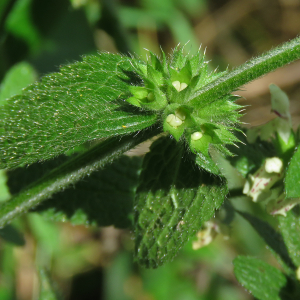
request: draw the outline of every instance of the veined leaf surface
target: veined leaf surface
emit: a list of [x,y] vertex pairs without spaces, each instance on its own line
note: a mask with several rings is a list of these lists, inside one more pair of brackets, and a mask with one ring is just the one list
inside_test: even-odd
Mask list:
[[155,115],[138,110],[121,100],[124,95],[128,96],[128,85],[134,80],[128,77],[133,74],[129,58],[118,55],[106,53],[99,53],[99,55],[85,56],[82,61],[62,67],[58,73],[54,73],[43,77],[41,81],[27,87],[21,95],[12,97],[0,111],[0,168],[10,168],[52,158],[88,141],[102,138],[131,133],[153,125],[156,119]]
[[135,256],[139,263],[147,267],[155,268],[174,258],[179,250],[189,238],[199,230],[204,222],[213,217],[215,210],[219,208],[223,202],[227,192],[227,188],[222,178],[213,175],[199,168],[195,163],[195,156],[184,156],[185,149],[184,146],[166,136],[156,141],[151,148],[151,151],[145,157],[139,186],[137,192],[135,221],[136,243]]

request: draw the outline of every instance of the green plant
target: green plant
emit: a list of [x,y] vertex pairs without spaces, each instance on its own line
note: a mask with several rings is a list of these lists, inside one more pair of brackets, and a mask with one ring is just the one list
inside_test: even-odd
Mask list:
[[[283,214],[278,219],[281,231],[277,232],[269,225],[256,217],[237,210],[228,202],[225,208],[227,214],[238,213],[252,224],[282,264],[284,273],[258,259],[240,256],[234,262],[236,275],[239,281],[259,299],[281,298],[296,299],[299,294],[299,235],[299,208],[291,209],[299,202],[298,171],[299,158],[298,135],[291,128],[286,95],[273,84],[271,88],[273,110],[280,116],[272,124],[247,133],[251,143],[244,136],[244,129],[240,127],[239,119],[241,106],[235,103],[237,96],[231,95],[246,83],[300,58],[300,38],[299,37],[258,57],[231,71],[209,73],[207,64],[200,50],[194,55],[185,55],[184,48],[178,46],[168,58],[162,53],[161,58],[150,52],[148,61],[144,62],[138,58],[106,53],[85,56],[82,61],[61,67],[59,72],[44,76],[41,80],[30,85],[6,101],[7,94],[0,99],[0,169],[13,169],[7,173],[12,198],[2,204],[0,208],[0,224],[4,233],[10,230],[9,223],[17,217],[34,210],[47,218],[58,220],[67,219],[76,224],[114,225],[123,228],[133,228],[135,235],[135,259],[143,266],[154,268],[172,260],[187,241],[203,227],[210,228],[209,234],[203,237],[211,237],[212,225],[216,231],[222,227],[207,223],[221,206],[226,198],[245,194],[256,202],[267,201],[267,210],[272,214]],[[121,157],[124,153],[145,141],[160,135],[143,160]],[[17,179],[24,175],[28,180],[21,185]],[[68,187],[76,184],[75,190]]]

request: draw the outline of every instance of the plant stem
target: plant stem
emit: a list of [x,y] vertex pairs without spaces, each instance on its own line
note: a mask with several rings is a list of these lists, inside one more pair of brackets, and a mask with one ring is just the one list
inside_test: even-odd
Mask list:
[[17,217],[25,213],[39,204],[44,200],[49,198],[54,194],[77,182],[84,177],[101,168],[106,164],[111,162],[128,150],[134,147],[144,141],[160,133],[160,130],[156,128],[142,131],[137,135],[136,133],[121,138],[119,137],[113,137],[95,146],[89,150],[75,157],[58,167],[52,170],[42,178],[34,183],[24,190],[0,206],[0,229]]
[[188,101],[192,104],[194,102],[198,102],[204,99],[210,98],[212,101],[232,92],[235,91],[245,84],[289,63],[300,58],[300,37],[298,37],[284,44],[269,51],[261,56],[255,58],[238,67],[230,72],[212,82],[196,92]]

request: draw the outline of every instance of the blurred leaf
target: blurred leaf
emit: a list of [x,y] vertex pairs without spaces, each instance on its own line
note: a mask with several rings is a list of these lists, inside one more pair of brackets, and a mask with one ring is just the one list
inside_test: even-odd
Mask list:
[[17,94],[22,94],[22,89],[31,84],[37,79],[36,73],[32,66],[26,62],[21,62],[10,69],[5,76],[1,84],[0,89],[0,106],[6,104],[6,99],[11,97]]
[[168,27],[169,26],[174,38],[175,42],[185,44],[189,41],[189,45],[194,46],[194,47],[189,50],[195,53],[198,49],[199,42],[195,34],[192,25],[189,21],[184,15],[181,11],[176,9],[171,13],[173,14],[169,14],[169,18],[167,22]]
[[299,173],[300,165],[300,147],[298,147],[291,160],[288,167],[287,172],[285,179],[285,185],[286,197],[289,198],[296,198],[300,197],[300,184],[299,186],[300,178],[300,171]]
[[276,231],[272,226],[266,222],[260,219],[245,212],[237,211],[241,216],[245,218],[252,226],[265,242],[277,259],[282,265],[287,273],[292,272],[295,268],[295,266],[289,255],[289,253],[286,245],[281,234]]
[[173,1],[143,1],[142,4],[145,8],[127,7],[123,6],[120,10],[120,15],[122,22],[125,26],[129,28],[154,29],[157,27],[160,29],[165,27],[169,27],[175,41],[175,43],[180,43],[184,44],[189,42],[189,45],[196,46],[190,49],[190,51],[195,52],[198,50],[198,46],[199,42],[196,37],[193,29],[192,25],[187,17],[182,13],[181,9],[177,9]]
[[287,280],[283,273],[274,267],[260,260],[255,258],[242,256],[238,256],[233,262],[234,266],[234,272],[240,284],[253,294],[253,296],[261,300],[282,300],[282,295],[287,296],[284,290],[287,283]]
[[4,287],[0,287],[0,299],[3,300],[10,300],[12,299],[11,290],[10,292],[9,288]]
[[[58,23],[62,20],[60,19],[68,18],[68,15],[74,13],[70,6],[70,0],[56,0],[46,1],[36,0],[32,0],[31,9],[31,16],[32,20],[38,29],[42,36],[48,38],[51,34],[53,30],[63,30],[62,25]],[[80,24],[83,25],[85,24]]]
[[[138,27],[138,26],[143,29],[148,29],[153,27],[153,22],[152,17],[148,12],[142,9],[134,7],[121,6],[119,10],[120,12],[120,18],[121,22],[125,27],[130,29]],[[152,22],[140,22],[143,20],[148,19],[148,21],[150,17],[152,21]]]
[[198,18],[200,17],[199,15],[203,12],[205,12],[205,10],[207,7],[207,0],[187,0],[183,1],[177,0],[175,1],[179,7],[186,11],[192,16],[194,16]]
[[[6,16],[4,15],[8,7],[10,0],[3,0],[1,1],[0,2],[0,30],[2,30],[2,26],[4,21],[2,18],[3,18]],[[1,35],[3,33],[1,32],[0,32]]]
[[18,246],[24,246],[25,244],[25,240],[23,236],[15,227],[11,225],[8,225],[3,228],[0,229],[0,237],[6,241]]
[[196,231],[200,229],[202,224],[213,216],[215,209],[219,208],[223,202],[227,192],[227,188],[222,179],[199,169],[192,160],[193,156],[189,157],[184,156],[185,149],[183,145],[177,143],[169,137],[162,137],[153,144],[150,152],[146,156],[143,163],[143,170],[140,179],[140,184],[137,191],[135,222],[136,242],[135,256],[138,262],[144,266],[154,268],[174,258],[179,250]]
[[37,299],[42,300],[58,300],[62,298],[60,297],[59,297],[57,292],[54,286],[54,284],[50,277],[48,273],[45,269],[41,268],[40,267],[39,273],[40,289],[39,298]]
[[[84,224],[96,224],[99,226],[106,226],[113,225],[117,227],[124,228],[131,226],[130,214],[132,213],[134,196],[141,164],[141,159],[137,157],[131,157],[124,156],[99,171],[93,173],[86,179],[77,183],[76,185],[66,189],[62,192],[54,195],[50,200],[37,207],[36,211],[40,213],[45,219],[55,221],[64,222],[68,221],[75,225]],[[45,174],[49,170],[60,164],[64,159],[62,157],[53,161],[49,161],[42,164],[34,164],[26,168],[21,168],[8,172],[9,177],[8,184],[12,193],[18,192],[25,186],[29,184]]]
[[1,254],[0,259],[1,269],[0,292],[0,299],[3,300],[11,300],[16,298],[14,289],[15,287],[15,281],[16,261],[16,257],[14,253],[15,246],[9,243],[2,243],[1,246]]
[[[58,71],[58,66],[66,64],[66,62],[71,62],[80,60],[83,55],[90,54],[96,54],[97,50],[94,38],[94,34],[83,10],[81,9],[76,10],[70,8],[70,4],[68,0],[52,0],[51,2],[35,0],[34,2],[35,12],[35,21],[38,27],[46,37],[46,39],[37,55],[30,57],[30,62],[33,64],[40,74],[46,74]],[[51,18],[48,16],[52,13]]]
[[102,0],[101,3],[102,4],[101,11],[101,17],[98,23],[98,26],[107,32],[111,36],[113,37],[116,46],[121,53],[128,55],[131,51],[127,34],[128,34],[124,28],[122,21],[119,16],[118,5],[118,1],[112,0]]
[[287,217],[281,216],[279,216],[279,220],[280,228],[282,235],[289,252],[291,258],[294,262],[297,267],[300,266],[300,219],[299,215],[295,215],[294,211],[289,211],[286,216]]
[[88,141],[112,136],[128,134],[155,124],[156,116],[152,114],[137,111],[131,106],[118,99],[128,93],[129,76],[132,69],[129,58],[107,53],[100,53],[96,56],[85,56],[83,61],[62,67],[60,72],[44,76],[41,81],[27,87],[20,96],[15,96],[11,98],[0,112],[0,131],[2,135],[0,139],[0,168],[10,168],[52,158]]
[[[130,281],[130,277],[132,274],[132,255],[124,251],[116,256],[111,264],[109,264],[105,270],[105,280],[104,284],[105,294],[105,300],[130,300],[133,298],[128,295],[129,289],[135,290],[136,294],[138,293],[138,286],[134,284],[133,280]],[[128,283],[132,283],[129,285]]]
[[29,225],[30,223],[30,228],[33,235],[38,244],[39,249],[42,249],[38,253],[38,260],[40,265],[46,265],[50,263],[54,253],[58,253],[60,244],[59,235],[59,229],[56,223],[51,222],[47,222],[43,217],[35,213],[34,213],[27,216]]
[[75,9],[82,7],[88,4],[88,2],[91,2],[88,0],[70,0],[70,1],[72,5]]
[[[153,270],[145,269],[141,270],[142,275],[145,289],[147,291],[152,295],[153,299],[158,300],[172,299],[175,300],[197,300],[202,299],[197,291],[194,283],[186,276],[181,275],[184,274],[192,270],[187,270],[186,265],[187,259],[180,260],[178,257],[175,261],[160,268]],[[198,262],[199,257],[192,262],[195,264]]]
[[15,4],[7,19],[6,24],[6,30],[16,36],[22,39],[28,43],[32,51],[36,51],[39,46],[41,41],[40,39],[40,35],[32,21],[31,10],[32,4],[32,0],[18,0]]
[[6,183],[7,179],[6,175],[4,170],[0,170],[0,202],[5,201],[9,199],[11,195],[10,196],[9,190]]

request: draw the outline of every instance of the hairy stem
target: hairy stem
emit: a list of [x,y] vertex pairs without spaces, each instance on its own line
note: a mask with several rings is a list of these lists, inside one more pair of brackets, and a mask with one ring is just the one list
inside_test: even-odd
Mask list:
[[54,194],[77,182],[84,177],[101,168],[106,164],[111,162],[128,150],[134,147],[140,143],[160,133],[158,129],[149,129],[141,132],[135,137],[136,133],[121,138],[117,137],[111,138],[83,153],[77,156],[51,171],[46,175],[12,198],[0,206],[0,229],[17,217],[25,213],[39,204],[44,200],[49,198]]
[[200,101],[209,98],[213,100],[221,97],[236,90],[245,84],[266,74],[273,71],[278,68],[290,63],[300,58],[300,37],[298,37],[280,46],[275,48],[260,56],[249,61],[214,81],[197,91],[188,101],[191,103]]

